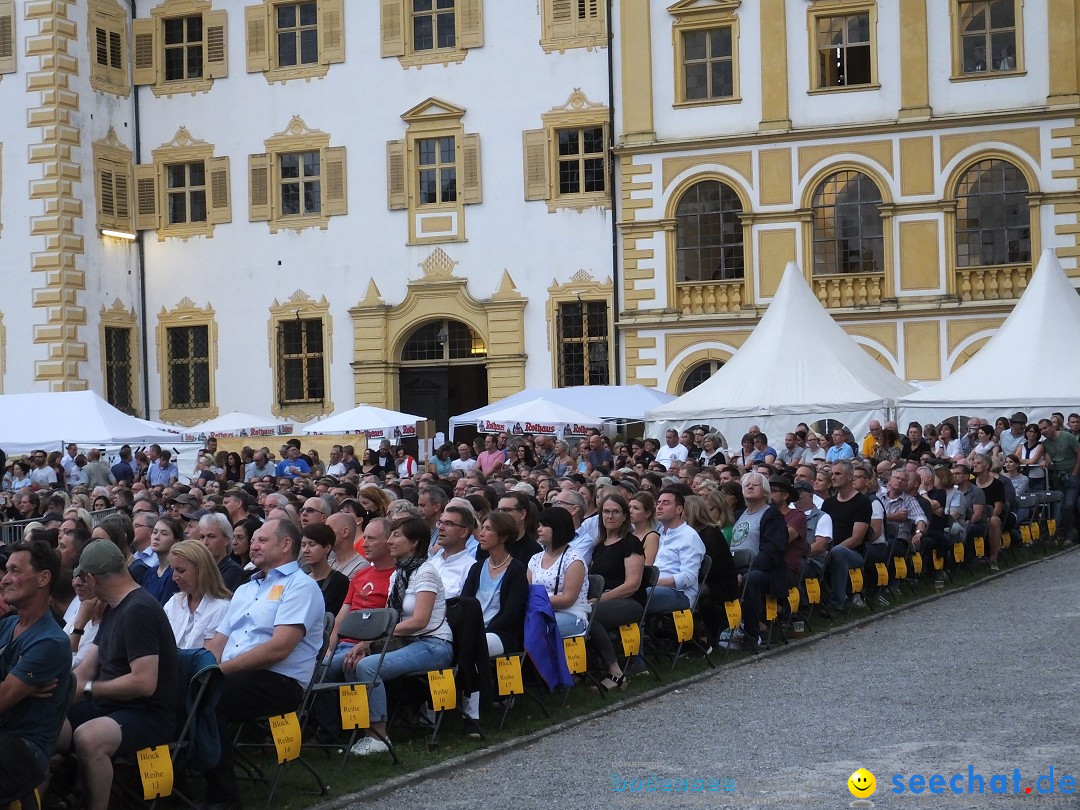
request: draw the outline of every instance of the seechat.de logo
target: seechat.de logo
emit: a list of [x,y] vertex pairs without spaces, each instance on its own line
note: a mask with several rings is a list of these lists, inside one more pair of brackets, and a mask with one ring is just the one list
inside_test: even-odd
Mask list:
[[876,790],[876,780],[874,774],[865,768],[860,768],[851,774],[847,782],[849,791],[856,800],[850,803],[850,807],[874,807],[873,802],[868,801],[869,797],[873,795]]

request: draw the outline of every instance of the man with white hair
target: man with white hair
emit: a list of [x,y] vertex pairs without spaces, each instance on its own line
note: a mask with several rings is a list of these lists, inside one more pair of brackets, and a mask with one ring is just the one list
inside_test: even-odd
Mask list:
[[234,592],[245,580],[245,572],[238,562],[229,555],[232,535],[232,527],[226,515],[216,512],[212,512],[199,518],[198,525],[198,538],[211,553],[227,588]]

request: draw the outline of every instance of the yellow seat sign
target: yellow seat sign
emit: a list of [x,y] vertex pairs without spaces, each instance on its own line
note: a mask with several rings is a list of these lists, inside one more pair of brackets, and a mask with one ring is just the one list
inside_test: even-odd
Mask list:
[[932,553],[932,559],[933,567],[935,571],[939,571],[943,570],[944,566],[944,559],[935,549]]
[[815,578],[808,578],[805,582],[808,603],[812,605],[820,604],[821,596],[821,590],[819,580]]
[[363,686],[349,685],[344,685],[339,688],[339,706],[343,730],[366,729],[370,727],[370,720],[367,689]]
[[986,556],[985,543],[985,538],[981,536],[974,537],[974,549],[976,558],[982,558]]
[[584,637],[579,636],[564,639],[564,651],[568,669],[571,674],[580,674],[586,672],[587,668],[587,661]]
[[849,570],[849,576],[851,583],[853,593],[857,594],[862,592],[864,587],[863,572],[861,568],[853,568]]
[[795,614],[799,609],[801,600],[800,594],[798,589],[794,587],[789,589],[788,596],[788,600],[790,611]]
[[624,655],[628,657],[639,654],[641,644],[640,627],[636,624],[627,624],[619,627],[619,631]]
[[496,658],[496,664],[498,687],[498,695],[503,696],[515,695],[524,693],[521,665],[521,659],[516,656],[505,656]]
[[906,579],[908,574],[906,560],[902,557],[894,557],[894,570],[897,579]]
[[453,670],[449,669],[428,671],[427,675],[433,711],[451,710],[456,708],[458,695]]
[[955,562],[959,564],[964,562],[964,543],[958,542],[953,545],[953,554]]
[[729,628],[734,629],[740,625],[742,620],[742,612],[740,600],[732,600],[724,603],[725,611],[727,616]]
[[156,798],[172,795],[174,777],[172,763],[167,744],[139,750],[137,754],[138,765],[143,788],[144,799],[148,801]]
[[889,573],[886,564],[882,562],[875,563],[875,568],[877,575],[877,586],[882,587],[887,586],[889,582]]
[[295,712],[269,718],[270,728],[277,754],[277,760],[279,764],[297,759],[300,754],[302,738],[298,717]]
[[[923,556],[917,553],[912,556],[912,565],[913,571],[917,576],[922,574],[923,568]],[[936,558],[937,551],[933,552]]]
[[772,595],[767,595],[765,602],[765,617],[766,621],[774,621],[778,615],[778,604],[776,599]]
[[690,640],[693,636],[694,623],[692,613],[688,608],[680,611],[676,611],[672,613],[678,642],[682,643]]

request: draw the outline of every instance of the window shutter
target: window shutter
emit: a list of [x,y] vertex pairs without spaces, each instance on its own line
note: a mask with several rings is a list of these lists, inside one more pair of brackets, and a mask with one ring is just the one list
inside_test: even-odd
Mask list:
[[211,79],[225,78],[228,73],[227,14],[225,10],[212,10],[203,13],[203,21],[206,33],[206,47],[205,54],[206,76]]
[[134,85],[151,85],[156,84],[158,59],[157,48],[157,19],[134,19],[133,24],[134,52]]
[[403,19],[404,13],[403,0],[381,0],[381,57],[395,57],[404,55],[405,50],[404,23]]
[[548,143],[546,130],[529,130],[523,133],[524,157],[524,172],[525,200],[547,200],[550,195]]
[[322,0],[319,5],[319,19],[318,28],[320,61],[324,64],[340,63],[345,61],[344,25],[344,0]]
[[576,22],[576,6],[577,0],[547,0],[550,6],[551,23],[550,34],[551,39],[562,39],[574,37],[577,31]]
[[115,202],[114,173],[112,165],[108,162],[100,160],[97,167],[98,181],[98,211],[99,227],[115,227]]
[[324,175],[323,192],[323,213],[328,216],[343,215],[347,214],[347,191],[346,158],[345,147],[333,147],[324,149],[323,156]]
[[268,38],[268,5],[261,4],[245,7],[247,72],[251,73],[268,71],[270,67],[270,54]]
[[602,35],[606,33],[604,0],[584,0],[585,4],[584,12],[585,16],[581,23],[581,27],[579,33],[585,35]]
[[213,157],[206,160],[206,170],[209,180],[208,208],[207,212],[209,224],[223,224],[232,222],[231,207],[231,197],[229,181],[229,157]]
[[388,209],[393,210],[400,210],[408,208],[408,197],[406,187],[406,148],[404,140],[387,142],[387,160],[388,170],[387,189]]
[[136,165],[134,171],[136,190],[136,203],[135,226],[136,230],[157,230],[160,226],[158,215],[157,168],[154,163]]
[[266,153],[249,155],[249,221],[269,221],[271,217],[271,193],[270,182],[271,156]]
[[125,230],[131,230],[133,226],[131,211],[130,167],[117,165],[114,169],[113,179],[115,200],[115,223],[118,228]]
[[13,0],[0,0],[0,74],[9,73],[14,73],[16,69],[15,9]]
[[482,0],[460,0],[459,7],[459,43],[462,48],[478,48],[483,46],[483,16],[482,11],[483,5]]
[[482,200],[481,170],[480,161],[480,136],[476,134],[464,134],[462,141],[463,162],[462,177],[462,200],[464,204],[479,204]]

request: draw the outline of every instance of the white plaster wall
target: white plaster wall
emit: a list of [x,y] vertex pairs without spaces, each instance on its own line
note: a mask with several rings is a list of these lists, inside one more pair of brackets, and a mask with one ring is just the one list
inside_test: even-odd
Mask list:
[[[162,307],[172,309],[183,296],[215,309],[219,333],[218,406],[222,412],[237,408],[269,410],[274,393],[266,326],[273,299],[283,301],[298,289],[330,301],[334,332],[330,395],[338,409],[353,405],[352,323],[346,311],[363,297],[370,277],[375,279],[388,305],[401,303],[408,281],[423,275],[417,265],[439,247],[459,263],[455,274],[468,278],[470,293],[479,300],[492,296],[506,268],[529,303],[526,311],[527,385],[550,385],[552,360],[547,344],[546,299],[553,278],[563,283],[582,268],[601,281],[611,274],[610,213],[599,209],[548,214],[545,202],[524,202],[521,131],[541,127],[541,114],[564,103],[576,87],[595,103],[607,103],[606,50],[545,54],[539,46],[540,18],[534,4],[485,3],[485,47],[470,51],[463,64],[403,70],[397,59],[380,59],[378,4],[349,3],[346,12],[346,63],[332,66],[326,79],[268,85],[263,75],[245,73],[243,14],[229,10],[230,73],[205,94],[158,98],[142,88],[142,158],[149,161],[151,150],[173,138],[178,127],[185,124],[193,137],[215,144],[215,154],[230,156],[233,223],[216,227],[213,238],[159,241],[147,233],[148,305],[152,330]],[[431,96],[465,108],[464,131],[480,134],[483,204],[465,206],[466,242],[408,247],[408,212],[386,210],[386,142],[406,135],[400,115]],[[270,234],[266,222],[248,223],[247,155],[265,151],[264,140],[284,129],[293,115],[300,115],[309,127],[330,133],[332,146],[348,147],[348,216],[332,218],[327,229]],[[152,409],[160,408],[160,381],[155,370],[151,382]],[[148,13],[150,3],[140,3],[140,15]]]

